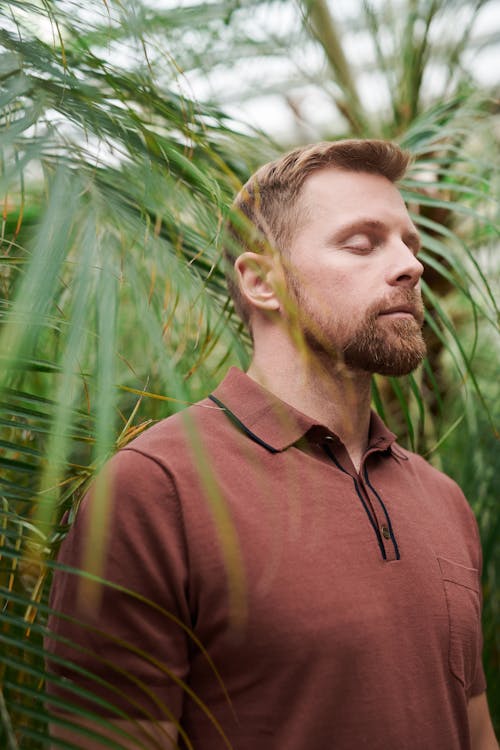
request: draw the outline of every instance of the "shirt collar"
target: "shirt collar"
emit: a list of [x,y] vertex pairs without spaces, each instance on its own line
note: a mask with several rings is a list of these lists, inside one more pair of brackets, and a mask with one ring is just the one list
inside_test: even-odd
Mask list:
[[[338,440],[337,436],[321,423],[282,401],[239,369],[233,367],[213,394],[215,403],[225,409],[229,417],[252,438],[272,452],[281,452],[305,438],[313,442],[320,442],[326,438]],[[396,438],[376,413],[372,411],[370,424],[368,450],[385,450],[391,447]]]

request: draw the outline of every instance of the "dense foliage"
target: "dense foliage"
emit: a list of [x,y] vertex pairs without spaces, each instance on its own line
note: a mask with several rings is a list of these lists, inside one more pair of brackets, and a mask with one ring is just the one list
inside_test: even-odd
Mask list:
[[[83,8],[54,0],[43,3],[11,2],[0,9],[0,157],[3,215],[0,242],[0,681],[0,746],[10,748],[43,748],[47,735],[42,637],[46,628],[48,589],[57,546],[68,526],[61,519],[107,456],[150,423],[207,393],[231,363],[246,364],[250,345],[227,300],[216,240],[231,196],[253,168],[311,132],[297,107],[323,88],[337,117],[329,130],[323,123],[313,137],[380,136],[395,138],[415,154],[415,164],[402,187],[423,237],[429,359],[418,374],[402,381],[377,381],[374,396],[377,407],[410,445],[422,451],[460,480],[479,518],[485,553],[485,650],[493,714],[500,721],[500,645],[495,628],[499,610],[497,537],[500,521],[496,464],[498,460],[499,272],[495,227],[496,185],[492,154],[498,151],[493,94],[476,86],[469,68],[471,50],[480,43],[471,33],[474,18],[486,3],[408,2],[378,10],[365,2],[342,22],[323,0],[307,0],[297,9],[284,2],[202,3],[181,7],[92,1]],[[251,75],[240,88],[240,104],[252,94],[282,94],[296,117],[296,127],[280,143],[235,122],[222,111],[222,99],[194,101],[189,83],[202,75],[213,82],[221,67],[242,66],[255,71],[284,59],[293,48],[295,58],[307,49],[317,62],[314,70],[295,68],[280,80],[269,80],[257,91]],[[370,65],[382,81],[384,104],[374,110],[363,93],[362,79]],[[353,66],[348,44],[357,34],[370,39],[373,58]],[[441,70],[447,71],[440,89],[429,93],[424,83]],[[459,35],[450,19],[454,12],[471,18]],[[256,34],[253,17],[270,19]],[[276,13],[286,13],[287,23],[270,22]]]

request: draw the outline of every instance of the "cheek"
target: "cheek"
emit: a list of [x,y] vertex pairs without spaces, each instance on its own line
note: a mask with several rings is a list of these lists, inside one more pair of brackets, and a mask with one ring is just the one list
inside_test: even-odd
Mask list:
[[334,299],[342,301],[346,294],[350,294],[353,287],[353,282],[352,278],[349,274],[330,269],[318,267],[310,270],[297,277],[297,281],[300,287],[308,296],[330,300]]
[[347,335],[358,327],[374,298],[374,275],[369,268],[363,268],[361,262],[355,272],[346,262],[346,266],[338,264],[334,267],[319,264],[315,266],[304,265],[299,269],[295,269],[294,280],[294,285],[298,292],[298,296],[304,306],[323,320],[327,319],[333,323],[337,321]]

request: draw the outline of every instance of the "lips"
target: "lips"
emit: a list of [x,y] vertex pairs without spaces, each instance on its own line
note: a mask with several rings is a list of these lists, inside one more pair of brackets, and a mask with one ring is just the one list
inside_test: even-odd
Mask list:
[[418,314],[416,308],[406,305],[398,306],[381,311],[380,315],[388,315],[398,313],[404,313],[413,315],[416,318]]
[[421,326],[423,322],[423,313],[419,308],[412,305],[406,304],[402,304],[400,305],[396,305],[392,307],[384,309],[378,313],[381,316],[392,316],[396,317],[401,316],[406,316],[411,315]]

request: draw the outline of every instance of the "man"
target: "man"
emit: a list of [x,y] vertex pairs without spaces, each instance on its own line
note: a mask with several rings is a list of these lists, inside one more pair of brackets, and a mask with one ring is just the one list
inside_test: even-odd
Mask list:
[[[305,146],[258,170],[237,197],[225,243],[235,306],[251,330],[254,353],[247,375],[233,368],[214,395],[153,427],[115,456],[110,465],[111,511],[103,576],[116,584],[102,590],[94,606],[82,607],[74,577],[56,574],[51,605],[66,617],[52,617],[54,683],[49,687],[55,703],[54,737],[70,739],[84,748],[100,748],[99,732],[127,747],[184,747],[244,750],[492,750],[497,747],[488,712],[481,658],[480,607],[480,546],[473,514],[456,484],[402,447],[370,408],[371,374],[403,375],[414,370],[425,355],[418,234],[394,183],[404,175],[408,159],[398,147],[381,141],[343,141]],[[59,558],[76,567],[84,557],[93,499],[88,495]],[[64,714],[75,703],[102,716],[100,720]],[[93,694],[107,701],[107,707],[95,707]]]

